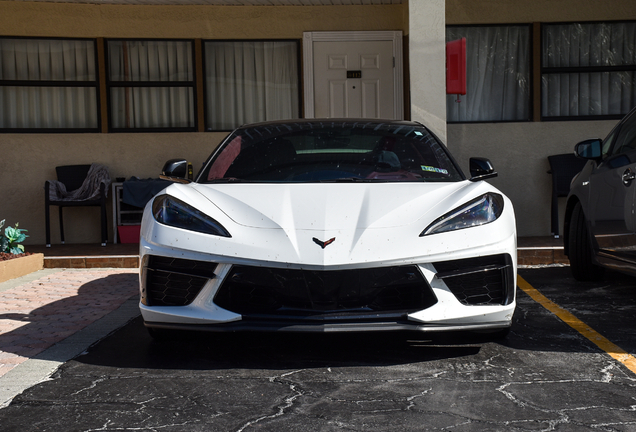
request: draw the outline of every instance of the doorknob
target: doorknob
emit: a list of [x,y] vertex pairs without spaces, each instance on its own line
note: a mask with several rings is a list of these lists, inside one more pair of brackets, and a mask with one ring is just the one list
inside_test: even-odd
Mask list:
[[634,179],[636,179],[636,173],[629,168],[623,173],[622,178],[622,180],[625,186],[629,186]]

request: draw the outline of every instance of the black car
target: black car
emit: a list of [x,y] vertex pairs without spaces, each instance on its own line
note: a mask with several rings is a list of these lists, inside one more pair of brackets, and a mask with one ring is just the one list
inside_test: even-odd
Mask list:
[[575,155],[588,160],[582,171],[572,179],[571,189],[567,201],[564,235],[565,253],[569,258],[573,275],[577,280],[597,280],[601,278],[606,267],[636,276],[636,108],[623,118],[604,140],[592,139],[578,143],[575,147]]

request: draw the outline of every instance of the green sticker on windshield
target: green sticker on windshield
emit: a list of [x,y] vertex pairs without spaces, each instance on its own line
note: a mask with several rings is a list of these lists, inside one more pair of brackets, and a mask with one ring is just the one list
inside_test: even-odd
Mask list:
[[446,175],[448,175],[448,171],[445,169],[438,168],[429,166],[421,166],[422,171],[432,172],[439,173]]

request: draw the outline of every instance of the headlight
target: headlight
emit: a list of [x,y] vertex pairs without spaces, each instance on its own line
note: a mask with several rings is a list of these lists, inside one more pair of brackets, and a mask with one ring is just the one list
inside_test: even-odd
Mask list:
[[504,200],[501,195],[493,193],[488,193],[471,201],[462,206],[457,208],[437,219],[419,235],[422,236],[456,230],[487,224],[494,221],[502,214],[504,205]]
[[226,237],[231,237],[228,231],[219,223],[210,217],[180,200],[168,195],[160,195],[154,199],[152,209],[154,218],[160,223],[170,226],[203,233]]

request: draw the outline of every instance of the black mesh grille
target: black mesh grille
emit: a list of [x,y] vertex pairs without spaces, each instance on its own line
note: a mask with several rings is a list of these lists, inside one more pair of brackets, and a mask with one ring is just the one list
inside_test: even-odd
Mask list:
[[184,306],[190,304],[200,292],[208,280],[215,277],[214,273],[216,263],[162,257],[149,256],[146,272],[146,280],[144,296],[145,302],[148,306]]
[[505,305],[511,303],[514,298],[514,277],[511,257],[506,254],[442,262],[434,263],[437,272],[437,277],[443,279],[450,290],[463,305]]
[[281,269],[240,266],[234,266],[222,285],[215,298],[215,303],[228,310],[247,316],[273,316],[278,318],[319,317],[323,319],[331,314],[335,317],[367,315],[380,312],[404,313],[420,310],[435,304],[437,300],[429,286],[416,266],[404,266],[383,268],[331,271],[316,271]]

